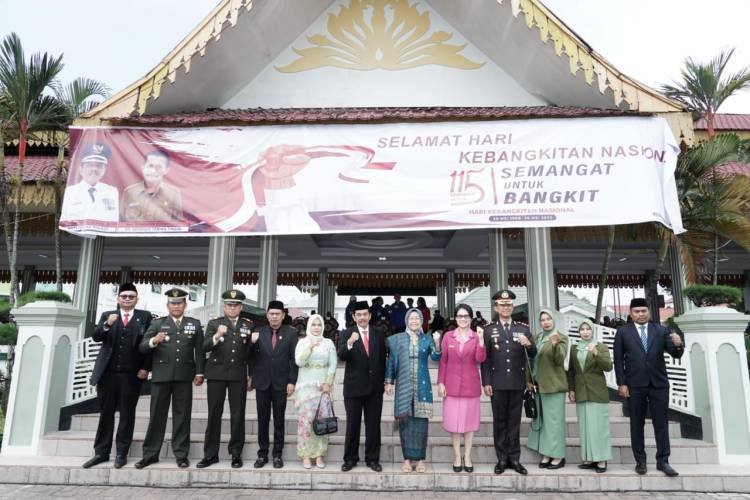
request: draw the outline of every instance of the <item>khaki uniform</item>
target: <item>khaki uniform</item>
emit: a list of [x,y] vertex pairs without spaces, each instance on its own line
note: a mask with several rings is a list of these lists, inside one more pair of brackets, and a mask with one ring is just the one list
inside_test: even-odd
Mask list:
[[141,182],[127,187],[123,193],[120,205],[121,215],[121,221],[177,221],[182,220],[182,204],[180,190],[163,182],[154,194],[147,193],[145,183]]

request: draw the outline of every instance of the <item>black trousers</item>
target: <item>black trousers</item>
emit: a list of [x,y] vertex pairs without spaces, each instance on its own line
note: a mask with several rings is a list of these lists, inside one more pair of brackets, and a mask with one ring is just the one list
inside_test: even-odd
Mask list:
[[207,385],[208,419],[204,443],[204,458],[211,458],[219,455],[220,439],[224,402],[228,393],[230,413],[230,437],[228,449],[231,456],[241,457],[245,440],[245,413],[247,394],[245,381],[208,380]]
[[96,455],[109,456],[112,448],[115,416],[115,412],[119,411],[119,421],[116,433],[116,456],[127,456],[132,442],[134,428],[136,408],[140,393],[142,381],[137,378],[135,372],[125,373],[120,373],[107,370],[102,377],[97,385],[97,397],[100,407],[100,415],[94,443],[94,451]]
[[189,453],[192,403],[192,381],[158,382],[151,382],[150,420],[143,445],[143,458],[148,460],[153,459],[158,459],[164,439],[169,409],[171,399],[172,413],[172,446],[175,458],[178,460],[187,458]]
[[493,416],[493,431],[494,445],[497,457],[499,463],[514,462],[520,461],[520,433],[521,413],[524,390],[493,390],[491,401]]
[[270,386],[265,390],[256,390],[256,401],[258,417],[258,440],[259,444],[258,457],[268,457],[269,447],[269,429],[271,414],[273,410],[274,430],[274,444],[272,454],[273,457],[282,457],[284,444],[285,424],[285,412],[287,401],[286,390],[275,390]]
[[670,446],[668,430],[668,404],[669,388],[646,387],[629,387],[630,397],[628,401],[630,413],[630,423],[631,445],[636,463],[646,464],[647,460],[644,441],[644,426],[648,408],[650,412],[655,435],[657,449],[656,458],[657,463],[667,463],[670,455]]
[[344,455],[344,462],[356,464],[359,460],[359,448],[362,415],[364,411],[365,431],[365,462],[379,462],[381,443],[381,418],[383,402],[383,392],[377,392],[368,396],[355,398],[345,398],[344,402],[347,418]]

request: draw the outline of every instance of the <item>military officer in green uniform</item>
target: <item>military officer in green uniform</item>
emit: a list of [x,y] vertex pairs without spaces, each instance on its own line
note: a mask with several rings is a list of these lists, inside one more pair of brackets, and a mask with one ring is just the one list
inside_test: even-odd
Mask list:
[[167,417],[171,399],[173,424],[172,429],[172,445],[177,464],[181,469],[189,466],[188,456],[189,452],[192,402],[192,382],[197,386],[203,384],[205,356],[203,350],[203,332],[199,320],[183,315],[187,305],[186,298],[187,292],[173,287],[164,294],[168,296],[168,316],[153,320],[145,335],[140,347],[142,353],[152,355],[152,369],[150,418],[143,446],[143,458],[134,465],[140,469],[157,462],[164,439]]
[[198,468],[207,467],[218,462],[223,407],[228,392],[230,414],[230,438],[228,446],[232,468],[242,467],[243,463],[241,459],[245,438],[245,413],[247,393],[249,386],[248,357],[253,325],[251,320],[240,317],[243,302],[247,296],[241,291],[232,289],[222,293],[224,316],[208,322],[205,333],[204,350],[208,355],[205,371],[207,383],[208,418],[204,444],[204,458],[197,463]]

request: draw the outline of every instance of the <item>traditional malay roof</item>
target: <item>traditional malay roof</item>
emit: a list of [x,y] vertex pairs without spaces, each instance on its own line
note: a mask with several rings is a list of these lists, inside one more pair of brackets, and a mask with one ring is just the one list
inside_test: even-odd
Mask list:
[[[714,121],[714,129],[717,131],[750,131],[750,114],[730,114],[721,113],[715,114]],[[694,126],[695,130],[707,130],[707,121],[705,118],[701,118],[695,121]]]

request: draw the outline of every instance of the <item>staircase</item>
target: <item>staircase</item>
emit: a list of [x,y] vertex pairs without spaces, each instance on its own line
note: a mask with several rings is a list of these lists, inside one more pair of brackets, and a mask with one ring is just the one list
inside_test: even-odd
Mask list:
[[[285,427],[284,469],[265,468],[257,470],[252,467],[257,451],[257,420],[254,391],[248,394],[246,436],[243,469],[231,469],[225,443],[229,440],[229,403],[225,403],[220,463],[200,471],[193,466],[202,456],[203,436],[207,419],[206,386],[194,387],[194,397],[190,457],[191,467],[184,470],[176,467],[170,444],[171,416],[168,421],[166,438],[159,463],[142,470],[134,470],[133,463],[142,457],[142,445],[149,419],[149,397],[142,397],[138,404],[134,439],[127,467],[113,470],[111,462],[86,470],[79,466],[91,456],[98,414],[74,415],[70,431],[47,433],[42,442],[42,457],[0,457],[3,473],[0,482],[19,483],[122,485],[147,485],[163,487],[207,486],[318,490],[367,490],[390,491],[415,490],[451,491],[613,491],[652,490],[727,492],[750,492],[750,477],[743,467],[718,466],[716,446],[702,441],[681,438],[679,423],[669,423],[672,452],[670,462],[681,474],[676,478],[668,478],[655,470],[653,430],[648,421],[646,430],[649,473],[642,477],[635,473],[629,438],[629,420],[622,416],[622,404],[613,402],[609,407],[613,454],[607,473],[601,474],[579,468],[579,438],[574,404],[566,404],[567,426],[567,467],[552,471],[536,468],[540,455],[524,447],[531,423],[524,417],[521,428],[522,460],[529,470],[529,476],[521,476],[509,470],[502,475],[494,475],[495,454],[492,439],[492,416],[489,399],[483,397],[481,403],[481,430],[475,434],[473,454],[475,472],[455,474],[451,468],[453,456],[450,435],[441,428],[441,403],[434,385],[434,416],[430,421],[427,457],[428,471],[424,474],[406,474],[400,471],[402,460],[397,426],[393,419],[393,398],[386,396],[383,408],[381,462],[384,469],[382,473],[374,473],[362,463],[349,473],[340,472],[346,422],[341,383],[334,385],[334,403],[339,422],[339,432],[330,437],[326,469],[304,470],[296,456],[297,430],[296,410],[291,399],[287,407]],[[339,366],[336,381],[343,380],[343,366]],[[437,379],[437,369],[431,369],[432,381]]]

